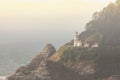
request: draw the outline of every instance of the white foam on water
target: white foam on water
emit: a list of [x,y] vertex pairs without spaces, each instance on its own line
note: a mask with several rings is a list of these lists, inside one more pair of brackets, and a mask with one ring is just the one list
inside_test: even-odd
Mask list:
[[7,80],[6,77],[2,76],[0,76],[0,80]]

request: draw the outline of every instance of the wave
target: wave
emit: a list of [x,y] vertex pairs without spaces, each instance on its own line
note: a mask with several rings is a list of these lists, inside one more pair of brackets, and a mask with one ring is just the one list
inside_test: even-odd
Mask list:
[[5,76],[0,76],[0,80],[7,80]]

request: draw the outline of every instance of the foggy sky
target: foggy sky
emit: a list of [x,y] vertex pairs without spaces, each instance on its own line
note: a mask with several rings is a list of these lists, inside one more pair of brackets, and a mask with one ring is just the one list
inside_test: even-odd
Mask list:
[[4,0],[0,0],[0,31],[12,31],[29,30],[36,30],[40,31],[45,30],[75,30],[73,31],[80,30],[84,30],[84,27],[86,23],[90,20],[92,15],[95,11],[99,11],[100,10],[110,2],[112,1],[112,2],[116,0],[113,0],[76,0]]

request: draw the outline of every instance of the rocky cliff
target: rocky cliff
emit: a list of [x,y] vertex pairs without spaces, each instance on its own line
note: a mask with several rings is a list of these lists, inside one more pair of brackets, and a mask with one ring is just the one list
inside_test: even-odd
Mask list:
[[29,64],[18,69],[14,74],[9,77],[8,76],[8,80],[101,80],[109,78],[111,76],[116,75],[120,75],[120,62],[119,64],[120,58],[120,47],[106,47],[92,48],[88,48],[74,47],[66,45],[62,46],[57,52],[55,49],[51,44],[47,44],[41,51]]
[[55,54],[53,54],[50,58],[50,60],[54,62],[58,62],[64,65],[71,70],[72,70],[77,73],[83,77],[85,77],[86,80],[100,80],[108,78],[109,76],[116,75],[120,75],[120,62],[119,64],[120,58],[120,47],[109,47],[107,46],[103,47],[103,46],[98,48],[94,48],[90,47],[90,48],[72,47],[67,45],[62,46]]
[[17,70],[16,70],[15,74],[11,75],[13,76],[8,77],[8,80],[83,80],[83,77],[82,77],[73,71],[61,64],[56,62],[52,62],[47,59],[56,52],[55,48],[50,44],[47,44],[35,58],[27,65],[22,67]]

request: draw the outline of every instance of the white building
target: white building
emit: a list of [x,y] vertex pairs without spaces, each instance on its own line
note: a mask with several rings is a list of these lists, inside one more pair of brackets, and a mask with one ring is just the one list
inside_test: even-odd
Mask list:
[[79,41],[79,35],[77,31],[74,36],[74,47],[82,47],[86,48],[91,47],[95,48],[99,47],[99,45],[96,41],[96,43],[93,43],[93,45],[90,45],[90,43],[84,43],[84,45],[80,39]]
[[90,46],[89,43],[84,43],[84,47],[86,48]]
[[80,39],[79,41],[79,36],[77,31],[74,36],[74,47],[82,47],[82,43]]
[[100,44],[96,43],[91,46],[94,48],[96,48],[100,46],[98,45]]

